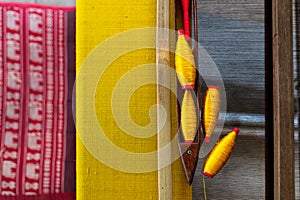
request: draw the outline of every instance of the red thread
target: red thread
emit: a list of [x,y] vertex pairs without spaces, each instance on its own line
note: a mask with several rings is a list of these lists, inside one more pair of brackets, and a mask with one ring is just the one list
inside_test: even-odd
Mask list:
[[203,174],[210,178],[213,178],[213,176],[207,172],[206,171],[202,171]]
[[187,41],[188,40],[190,40],[190,32],[189,17],[189,7],[190,1],[188,0],[183,0],[182,1],[181,0],[182,4],[184,19],[184,28]]
[[241,131],[237,128],[234,128],[233,131],[234,132],[237,134]]
[[211,88],[219,90],[221,89],[217,86],[210,85],[210,86],[207,87],[209,88]]
[[180,87],[184,90],[192,89],[196,87],[193,85],[188,85]]
[[178,35],[184,35],[184,30],[178,30]]

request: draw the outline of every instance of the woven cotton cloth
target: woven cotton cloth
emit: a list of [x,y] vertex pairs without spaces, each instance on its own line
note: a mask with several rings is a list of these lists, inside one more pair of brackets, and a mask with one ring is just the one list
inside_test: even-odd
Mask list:
[[64,178],[65,170],[67,114],[67,94],[68,90],[67,69],[68,60],[67,55],[67,13],[74,8],[63,8],[21,4],[1,3],[0,8],[0,146],[0,195],[8,196],[31,195],[56,194],[64,193]]

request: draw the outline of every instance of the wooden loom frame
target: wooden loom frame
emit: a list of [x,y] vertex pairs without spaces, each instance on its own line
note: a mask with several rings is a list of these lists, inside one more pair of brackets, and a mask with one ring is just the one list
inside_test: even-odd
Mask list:
[[266,91],[265,95],[266,109],[266,151],[265,149],[266,161],[265,177],[266,185],[266,199],[282,199],[291,200],[295,198],[294,145],[294,109],[293,105],[294,97],[293,90],[294,86],[293,81],[293,69],[292,14],[292,1],[286,0],[265,0],[265,85]]

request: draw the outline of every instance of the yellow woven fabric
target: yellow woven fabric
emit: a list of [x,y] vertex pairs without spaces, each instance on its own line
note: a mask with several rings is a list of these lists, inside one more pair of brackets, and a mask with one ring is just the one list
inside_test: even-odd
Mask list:
[[[77,199],[81,200],[116,199],[158,199],[157,171],[153,171],[138,173],[130,173],[131,167],[139,166],[139,162],[134,162],[134,158],[140,156],[140,160],[147,158],[144,154],[157,151],[156,119],[156,99],[155,70],[151,66],[135,71],[136,67],[155,62],[155,49],[147,48],[147,45],[155,47],[155,36],[147,33],[143,35],[137,33],[142,39],[137,37],[136,42],[133,38],[129,39],[122,32],[137,28],[150,27],[156,27],[156,0],[137,0],[127,1],[105,0],[91,1],[77,0],[77,27],[76,46],[77,55],[76,106],[77,144],[76,152],[77,178]],[[191,199],[191,189],[188,185],[179,158],[172,163],[173,183],[173,199]],[[106,62],[113,53],[123,48],[127,44],[146,45],[146,48],[126,52],[118,55],[104,70],[102,64]],[[136,156],[126,158],[106,146],[114,146],[126,152],[136,153]],[[90,125],[95,116],[102,131],[107,140],[99,139],[94,124]],[[95,87],[95,94],[87,96],[87,90],[93,86],[94,76],[98,75],[98,71],[103,71]],[[157,158],[149,159],[140,169],[146,169],[157,166]],[[105,46],[98,51],[92,51],[104,42],[112,36],[117,42]],[[172,99],[173,124],[175,136],[176,120],[175,116],[176,108],[176,100],[174,95]],[[127,125],[134,122],[137,126],[146,127],[144,132]],[[135,82],[145,80],[145,84],[135,88]],[[84,110],[94,110],[95,115],[86,115]],[[94,53],[105,53],[108,58],[99,55],[99,61]],[[95,60],[85,63],[89,55]],[[176,145],[172,154],[178,154]],[[128,131],[124,130],[121,126],[128,127]],[[84,74],[83,78],[79,77],[80,73]],[[85,141],[89,136],[93,139]],[[127,101],[127,91],[130,95]],[[128,134],[127,131],[138,136]]]

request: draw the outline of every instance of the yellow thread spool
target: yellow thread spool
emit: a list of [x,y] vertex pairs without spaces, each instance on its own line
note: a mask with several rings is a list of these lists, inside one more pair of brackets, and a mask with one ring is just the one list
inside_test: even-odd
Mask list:
[[178,38],[176,48],[175,62],[177,75],[179,81],[183,89],[187,89],[194,88],[194,84],[196,77],[196,70],[195,66],[194,57],[192,53],[192,51],[188,43],[185,38],[183,30],[179,30],[178,33]]
[[225,137],[222,138],[220,142],[217,143],[210,153],[204,164],[203,168],[202,173],[210,178],[212,178],[221,170],[228,160],[235,144],[236,139],[238,132],[239,134],[239,130],[238,128],[234,128],[232,132],[228,133]]
[[187,142],[193,142],[195,136],[197,124],[196,107],[193,99],[192,92],[191,90],[185,90],[185,92],[182,103],[181,114],[181,122],[182,132],[186,143]]
[[192,143],[196,134],[197,122],[196,106],[193,97],[191,89],[194,88],[194,84],[196,77],[196,71],[194,59],[191,48],[190,47],[184,36],[184,31],[179,29],[178,33],[178,37],[176,49],[175,61],[177,76],[180,83],[182,87],[185,91],[181,107],[181,127],[183,136],[186,143]]
[[208,90],[206,91],[204,100],[202,108],[202,119],[204,131],[205,136],[206,136],[204,141],[208,143],[209,141],[210,143],[210,137],[212,134],[215,128],[217,123],[220,110],[221,99],[220,98],[220,91],[219,87],[215,86],[208,86]]

